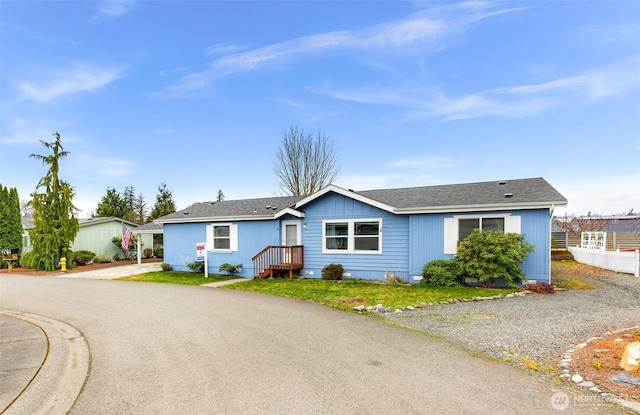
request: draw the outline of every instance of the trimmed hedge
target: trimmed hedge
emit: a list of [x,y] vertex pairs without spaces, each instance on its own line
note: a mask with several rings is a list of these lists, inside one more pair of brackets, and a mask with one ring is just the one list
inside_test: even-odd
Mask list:
[[459,286],[462,278],[461,268],[457,260],[453,259],[443,260],[445,259],[440,259],[431,261],[424,266],[422,272],[423,279],[422,283],[426,285],[441,286]]
[[77,250],[79,251],[74,251],[70,256],[73,262],[74,262],[78,265],[84,265],[91,262],[92,259],[96,256],[95,253],[87,250]]

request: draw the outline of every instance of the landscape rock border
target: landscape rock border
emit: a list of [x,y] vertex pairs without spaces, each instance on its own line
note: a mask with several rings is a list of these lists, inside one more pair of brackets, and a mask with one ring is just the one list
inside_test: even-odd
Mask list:
[[599,336],[591,337],[567,349],[559,363],[560,373],[559,377],[565,380],[569,380],[580,387],[587,388],[591,391],[599,394],[604,399],[616,402],[637,412],[640,413],[640,405],[633,402],[629,402],[611,393],[605,392],[599,389],[595,383],[589,380],[586,380],[578,373],[571,374],[571,364],[573,360],[573,353],[577,350],[581,350],[591,343],[619,333],[631,330],[640,329],[640,325],[603,333]]
[[523,297],[533,292],[524,289],[523,291],[512,293],[505,295],[501,294],[493,296],[489,296],[485,297],[479,296],[468,299],[461,299],[453,298],[437,302],[423,303],[413,306],[404,306],[401,308],[396,308],[379,304],[375,306],[368,306],[360,305],[353,307],[353,310],[360,313],[371,313],[375,314],[384,313],[402,313],[406,311],[413,311],[413,310],[426,308],[434,306],[458,303],[463,302],[468,302],[487,301]]

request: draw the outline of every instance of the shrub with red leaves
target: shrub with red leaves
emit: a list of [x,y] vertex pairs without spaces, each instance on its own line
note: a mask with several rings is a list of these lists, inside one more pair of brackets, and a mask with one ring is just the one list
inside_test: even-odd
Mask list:
[[527,284],[525,285],[525,289],[530,291],[533,292],[543,294],[551,294],[555,293],[555,287],[551,284],[543,282],[541,283]]

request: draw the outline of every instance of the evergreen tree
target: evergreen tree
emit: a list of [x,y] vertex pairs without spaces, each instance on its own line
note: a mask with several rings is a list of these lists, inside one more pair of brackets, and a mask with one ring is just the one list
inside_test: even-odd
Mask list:
[[141,192],[135,200],[134,205],[135,218],[134,222],[140,224],[144,224],[147,216],[148,210],[146,202],[144,197]]
[[9,206],[11,218],[10,223],[10,230],[11,228],[9,244],[11,248],[18,248],[20,254],[22,249],[22,232],[23,234],[21,211],[19,196],[16,188],[11,188],[9,191]]
[[44,147],[52,151],[52,154],[46,156],[33,154],[30,156],[42,161],[44,165],[49,165],[49,170],[40,181],[32,195],[31,206],[33,210],[33,228],[29,232],[32,242],[31,258],[27,266],[39,270],[55,270],[62,257],[67,257],[70,252],[70,245],[77,235],[79,228],[78,220],[75,216],[77,211],[72,202],[75,192],[68,182],[59,179],[59,162],[70,153],[62,149],[60,134],[56,132],[54,142],[49,143],[41,140]]
[[[18,248],[20,253],[22,246],[22,227],[20,209],[20,204],[17,191],[15,188],[8,189],[0,184],[0,249]],[[4,268],[8,266],[7,262],[0,259],[0,268]]]
[[149,222],[155,219],[168,214],[172,213],[176,211],[175,203],[172,197],[172,193],[167,187],[166,183],[162,182],[158,187],[158,192],[156,196],[156,201],[148,219]]
[[225,196],[221,189],[219,189],[217,193],[216,201],[223,201],[225,197]]
[[133,186],[127,186],[124,191],[122,197],[125,204],[125,212],[122,218],[128,221],[137,223],[136,219],[137,217],[135,210],[135,203],[136,199],[135,190]]
[[111,217],[124,218],[127,208],[126,202],[120,195],[115,188],[107,188],[107,192],[105,196],[103,196],[97,207],[95,213],[91,216],[96,217]]

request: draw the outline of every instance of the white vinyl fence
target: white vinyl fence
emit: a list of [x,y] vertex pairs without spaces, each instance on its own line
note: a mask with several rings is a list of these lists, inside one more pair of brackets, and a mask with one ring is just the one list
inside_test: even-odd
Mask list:
[[636,277],[640,277],[640,251],[637,249],[631,252],[609,251],[576,247],[567,247],[572,254],[577,262],[619,272],[632,274]]

